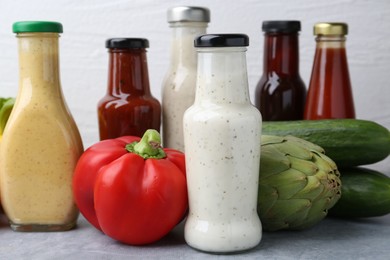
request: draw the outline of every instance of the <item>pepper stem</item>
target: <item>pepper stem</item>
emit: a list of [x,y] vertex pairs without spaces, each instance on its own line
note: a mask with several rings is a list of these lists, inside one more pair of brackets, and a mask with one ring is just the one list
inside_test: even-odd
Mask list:
[[126,150],[129,152],[135,153],[139,155],[145,159],[153,158],[157,159],[161,159],[166,157],[166,155],[164,151],[161,146],[161,139],[160,135],[156,130],[152,129],[148,129],[144,134],[140,141],[138,142],[134,142],[126,145]]

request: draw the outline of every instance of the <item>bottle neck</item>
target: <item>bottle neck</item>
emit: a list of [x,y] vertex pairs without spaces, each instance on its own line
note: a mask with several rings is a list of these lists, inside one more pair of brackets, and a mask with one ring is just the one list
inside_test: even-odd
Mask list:
[[235,103],[250,103],[248,85],[246,57],[246,47],[226,47],[224,48],[198,48],[197,86],[196,93],[195,103],[209,102],[216,103],[224,103],[228,104]]
[[17,35],[18,41],[19,65],[19,77],[21,89],[28,87],[35,91],[33,93],[41,93],[36,90],[40,90],[45,93],[51,92],[60,94],[59,57],[59,34],[55,33],[21,33]]
[[108,92],[110,95],[120,97],[134,95],[139,96],[150,95],[150,91],[147,62],[146,51],[145,49],[109,49],[109,64],[108,87]]
[[345,48],[346,37],[343,35],[326,36],[322,36],[320,35],[315,38],[316,42],[316,48]]
[[195,37],[206,33],[207,23],[199,22],[177,22],[169,24],[172,30],[171,48],[170,52],[171,58],[171,66],[180,66],[191,67],[196,68],[197,64],[197,57],[196,51],[194,47],[194,39]]
[[[313,64],[312,78],[310,82],[310,86],[317,82],[316,84],[324,84],[326,82],[318,81],[318,77],[327,77],[326,74],[331,76],[329,77],[341,77],[346,79],[348,83],[344,82],[343,84],[347,84],[350,85],[349,78],[349,73],[345,43],[346,37],[342,36],[316,36],[316,49]],[[333,84],[337,84],[334,81]]]
[[283,75],[299,75],[299,44],[298,33],[289,34],[273,33],[266,33],[264,37],[264,53],[263,70],[264,74],[274,72],[280,76]]

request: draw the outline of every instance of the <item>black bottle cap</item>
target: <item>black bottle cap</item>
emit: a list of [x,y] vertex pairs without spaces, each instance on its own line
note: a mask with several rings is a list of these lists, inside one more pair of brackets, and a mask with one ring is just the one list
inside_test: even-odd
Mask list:
[[262,25],[262,29],[264,32],[275,33],[296,33],[300,31],[301,29],[301,25],[300,21],[284,21],[280,20],[282,21],[263,21]]
[[106,48],[113,49],[113,48],[124,49],[146,48],[150,47],[149,46],[149,42],[147,39],[143,38],[112,38],[107,40],[106,41],[106,45],[105,43]]
[[248,46],[249,44],[249,38],[247,35],[243,34],[205,34],[195,38],[194,42],[194,46],[197,47],[239,47]]

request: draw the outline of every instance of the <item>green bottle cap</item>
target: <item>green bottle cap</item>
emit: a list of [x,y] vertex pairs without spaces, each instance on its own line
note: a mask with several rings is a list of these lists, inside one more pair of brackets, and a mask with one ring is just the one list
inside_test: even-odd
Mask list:
[[63,28],[61,23],[57,22],[47,21],[21,21],[19,22],[15,22],[13,25],[13,32],[16,33],[40,32],[46,32],[61,33],[63,32]]

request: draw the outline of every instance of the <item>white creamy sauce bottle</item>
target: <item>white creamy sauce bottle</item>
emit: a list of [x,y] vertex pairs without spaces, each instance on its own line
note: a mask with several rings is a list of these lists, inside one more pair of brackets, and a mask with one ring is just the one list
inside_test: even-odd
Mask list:
[[172,32],[170,66],[163,83],[162,88],[162,106],[163,146],[179,150],[184,151],[183,125],[182,121],[185,110],[193,104],[195,97],[197,61],[196,51],[193,45],[195,37],[206,33],[207,24],[210,20],[210,13],[207,8],[182,6],[169,9],[167,16]]
[[260,142],[262,121],[260,112],[251,104],[249,96],[246,62],[246,48],[249,44],[248,36],[241,34],[211,34],[198,37],[195,41],[198,53],[198,70],[196,96],[195,102],[185,113],[183,121],[185,146],[187,179],[189,198],[189,213],[185,226],[185,240],[192,247],[206,252],[225,253],[247,250],[254,247],[260,242],[262,234],[261,223],[257,213],[257,206],[258,184],[260,161]]

